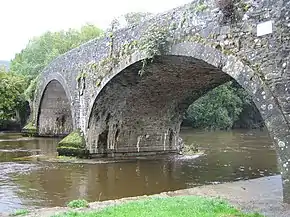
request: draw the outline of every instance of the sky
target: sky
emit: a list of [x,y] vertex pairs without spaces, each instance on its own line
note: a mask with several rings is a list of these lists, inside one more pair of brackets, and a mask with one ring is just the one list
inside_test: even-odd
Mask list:
[[10,60],[14,58],[15,54],[21,51],[32,37],[40,35],[47,31],[54,31],[65,30],[71,28],[79,28],[87,23],[95,24],[97,26],[103,29],[107,27],[112,19],[129,12],[146,12],[157,13],[169,10],[192,1],[192,0],[139,0],[0,0],[0,60]]

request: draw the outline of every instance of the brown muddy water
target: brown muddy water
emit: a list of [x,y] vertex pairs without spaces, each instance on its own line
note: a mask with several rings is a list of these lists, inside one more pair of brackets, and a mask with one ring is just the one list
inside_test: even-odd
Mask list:
[[80,164],[37,162],[26,162],[16,161],[14,158],[38,154],[55,155],[57,139],[47,138],[22,138],[19,134],[11,133],[0,133],[0,212],[11,212],[16,209],[65,206],[68,201],[81,198],[91,201],[114,199],[132,196],[155,194],[161,192],[189,188],[200,185],[249,179],[278,174],[278,170],[275,151],[266,131],[253,130],[238,130],[226,132],[207,132],[184,129],[181,134],[186,144],[196,144],[205,151],[205,155],[195,159],[191,157],[181,156],[164,157],[155,159],[139,159],[116,163],[88,164]]

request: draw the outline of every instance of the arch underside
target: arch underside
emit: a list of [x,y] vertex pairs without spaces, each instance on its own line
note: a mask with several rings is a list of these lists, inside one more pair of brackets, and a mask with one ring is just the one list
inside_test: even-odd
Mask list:
[[60,82],[56,80],[52,80],[46,86],[42,97],[39,109],[37,125],[38,131],[39,136],[64,136],[69,134],[73,129],[73,124],[71,111],[70,102],[63,87]]
[[163,56],[157,58],[146,67],[146,71],[141,78],[138,74],[142,64],[138,62],[128,67],[112,79],[104,88],[96,100],[90,117],[87,141],[90,149],[90,153],[100,154],[113,153],[131,153],[176,152],[179,148],[179,132],[184,113],[190,104],[208,91],[232,79],[231,77],[215,67],[208,64],[201,60],[198,60],[191,57],[177,56]]

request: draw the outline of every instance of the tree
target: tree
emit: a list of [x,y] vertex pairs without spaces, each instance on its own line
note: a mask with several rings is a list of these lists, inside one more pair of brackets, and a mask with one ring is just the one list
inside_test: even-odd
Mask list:
[[99,37],[103,31],[91,24],[87,24],[82,27],[80,31],[73,29],[69,29],[68,31],[50,32],[49,31],[45,33],[39,37],[36,37],[29,41],[28,45],[18,54],[14,58],[11,63],[11,71],[17,74],[20,74],[25,76],[30,80],[36,77],[53,59],[62,54],[94,38]]
[[25,86],[25,80],[23,76],[18,76],[5,71],[2,69],[0,69],[0,120],[8,120],[12,118],[16,118],[17,111],[23,110],[22,109],[25,103],[24,97],[22,93],[23,93]]
[[229,82],[216,88],[209,92],[205,95],[200,98],[191,105],[189,107],[186,114],[186,122],[190,123],[193,127],[198,128],[223,129],[233,128],[232,127],[234,123],[238,118],[243,109],[243,105],[245,102],[239,97],[245,92],[237,94],[242,90],[235,88],[233,82]]
[[27,84],[25,94],[26,99],[30,102],[32,102],[38,78],[37,77],[44,69],[50,62],[58,56],[90,40],[102,36],[102,30],[91,24],[87,24],[80,29],[81,30],[69,29],[68,31],[50,32],[49,31],[38,37],[35,37],[31,40],[29,42],[25,49],[15,56],[11,63],[11,72],[16,73],[14,74],[25,76]]

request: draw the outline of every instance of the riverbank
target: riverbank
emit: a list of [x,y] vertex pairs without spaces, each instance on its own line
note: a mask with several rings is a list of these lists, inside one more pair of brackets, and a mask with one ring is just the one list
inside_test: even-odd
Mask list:
[[[143,196],[119,199],[120,200],[112,200],[100,202],[93,202],[89,204],[89,208],[81,208],[76,211],[93,211],[100,210],[106,207],[117,205],[132,201],[154,197],[163,197],[186,196],[191,195],[211,197],[219,197],[228,201],[236,207],[245,212],[258,212],[268,217],[290,217],[290,205],[282,203],[282,185],[281,176],[277,176],[265,177],[251,180],[213,185],[209,185],[187,189],[161,193],[149,196]],[[44,208],[35,210],[26,216],[28,217],[49,217],[53,215],[65,212],[73,209],[66,207],[57,207],[53,208]]]

